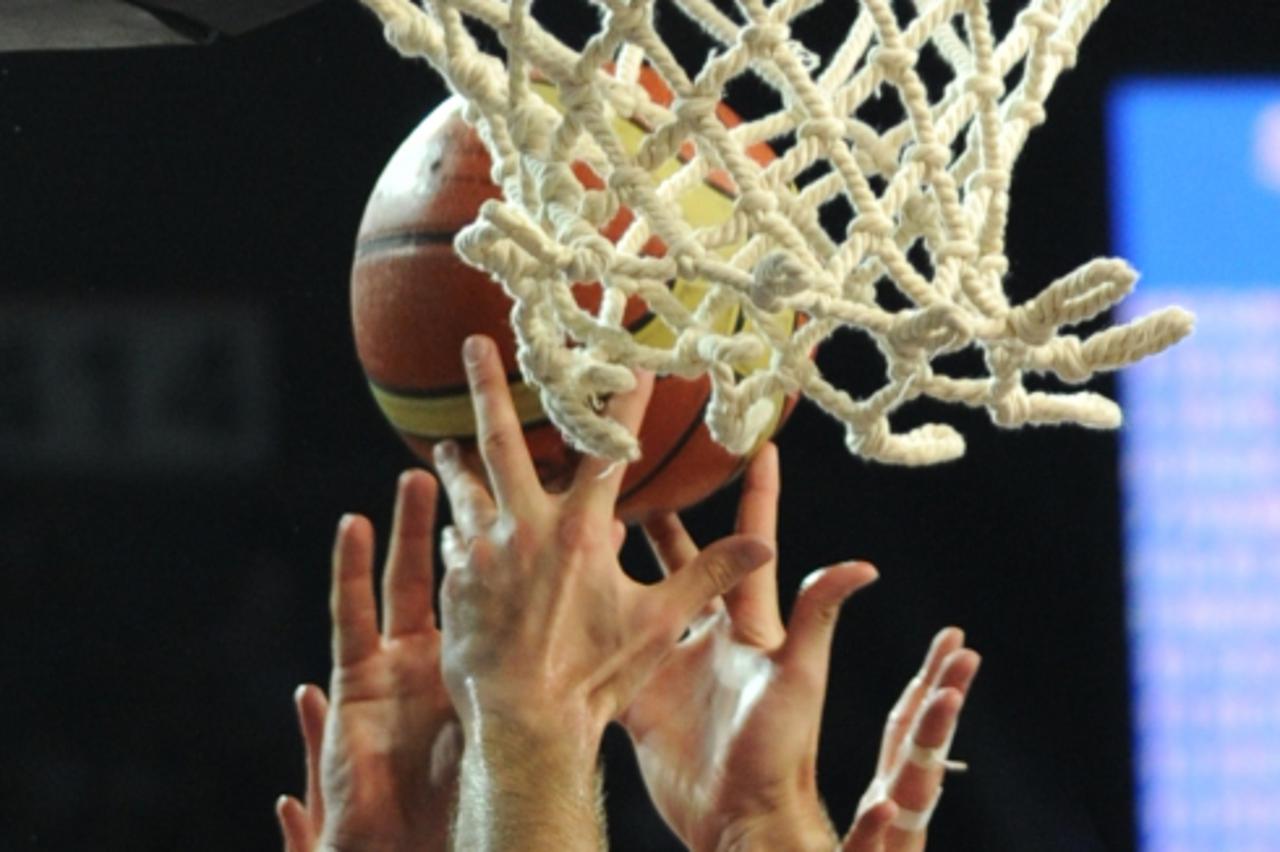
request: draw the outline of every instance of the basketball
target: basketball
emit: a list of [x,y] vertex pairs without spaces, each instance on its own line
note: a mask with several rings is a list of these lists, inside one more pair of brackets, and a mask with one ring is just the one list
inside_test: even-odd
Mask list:
[[[499,284],[455,256],[452,245],[456,233],[475,218],[482,203],[501,195],[490,179],[490,158],[478,137],[462,117],[462,101],[451,97],[434,110],[397,149],[376,183],[359,226],[351,282],[351,308],[356,351],[376,403],[397,433],[420,458],[429,462],[434,443],[451,437],[465,444],[474,438],[474,421],[460,350],[467,335],[484,334],[494,339],[506,367],[517,412],[541,480],[552,489],[567,483],[578,458],[540,408],[536,389],[522,382],[515,358],[516,342],[508,320],[512,305]],[[706,498],[735,477],[748,460],[730,453],[714,441],[702,419],[710,392],[709,380],[659,376],[639,436],[642,457],[628,468],[619,497],[618,514],[633,523],[660,511],[684,509]],[[680,200],[687,210],[694,207],[702,223],[713,224],[729,218],[735,195],[727,174],[714,172]],[[675,334],[636,297],[623,314],[626,328],[648,345],[671,345]],[[600,286],[586,283],[574,287],[579,304],[590,311],[599,308]],[[656,101],[670,103],[670,95],[655,74],[646,69],[642,81]],[[672,281],[671,288],[683,299],[699,299],[706,286],[701,282]],[[625,209],[601,232],[615,240],[624,232],[632,214]],[[775,432],[795,404],[794,397],[775,399]],[[639,140],[647,130],[635,121],[620,121],[619,136]],[[575,173],[586,186],[600,186],[599,178],[582,164],[574,164]],[[774,158],[767,145],[756,144],[749,153],[763,165]],[[665,248],[653,237],[644,251],[660,256]],[[722,319],[729,330],[742,320],[735,311]],[[544,98],[555,101],[554,88],[538,83]],[[739,120],[722,104],[721,117],[728,124]],[[680,157],[693,155],[691,146]]]

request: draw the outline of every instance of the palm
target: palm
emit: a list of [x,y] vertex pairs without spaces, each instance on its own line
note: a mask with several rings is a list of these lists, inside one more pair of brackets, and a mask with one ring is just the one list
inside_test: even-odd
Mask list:
[[720,611],[708,616],[665,662],[623,718],[636,746],[639,764],[652,798],[665,819],[695,849],[713,846],[724,819],[750,813],[762,799],[785,796],[787,766],[778,760],[778,755],[803,751],[805,741],[817,732],[795,725],[796,713],[785,705],[794,702],[794,690],[786,669],[779,667],[767,649],[735,641],[727,612]]
[[[713,604],[654,674],[621,719],[634,741],[640,768],[653,801],[674,831],[693,849],[715,848],[728,832],[759,822],[761,815],[773,815],[774,823],[800,824],[807,835],[835,841],[816,791],[815,764],[831,632],[838,603],[876,575],[869,565],[847,564],[829,570],[802,590],[788,630],[784,630],[778,610],[775,566],[771,562],[742,580],[724,599]],[[779,484],[776,449],[767,445],[747,469],[740,505],[737,532],[775,539]],[[699,552],[673,515],[647,524],[646,531],[665,571],[681,571]]]
[[323,794],[329,806],[336,841],[357,837],[380,848],[395,848],[395,839],[439,836],[442,845],[448,829],[447,816],[456,787],[457,755],[450,755],[453,711],[444,688],[439,665],[440,635],[432,628],[382,641],[373,656],[335,670],[331,686],[333,702],[325,735],[328,742],[322,762]]
[[334,551],[332,596],[333,662],[329,701],[317,686],[300,688],[296,698],[307,757],[308,779],[306,801],[284,796],[277,808],[289,852],[317,852],[324,849],[399,850],[446,850],[461,747],[459,728],[441,677],[440,657],[441,635],[434,619],[432,551],[436,486],[432,477],[418,470],[401,478],[390,548],[383,576],[383,609],[381,625],[373,588],[373,529],[367,520],[349,515],[340,526]]

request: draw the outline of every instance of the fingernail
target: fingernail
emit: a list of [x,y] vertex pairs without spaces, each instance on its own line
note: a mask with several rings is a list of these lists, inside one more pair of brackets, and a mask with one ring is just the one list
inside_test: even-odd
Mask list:
[[458,454],[458,446],[456,442],[452,440],[446,440],[436,444],[433,450],[433,455],[437,464],[442,464],[449,463],[456,459]]
[[288,799],[287,795],[282,794],[277,799],[275,803],[275,809],[277,813],[281,812],[284,808]]
[[819,581],[828,569],[822,568],[811,572],[803,579],[799,587],[798,591],[802,593]]
[[338,532],[340,534],[346,531],[354,520],[354,514],[348,513],[341,516],[338,525]]
[[741,555],[745,562],[751,563],[753,567],[764,564],[774,557],[775,553],[774,548],[765,542],[758,539],[748,539],[742,550]]
[[476,366],[487,353],[489,344],[487,339],[479,335],[471,335],[464,340],[463,352],[464,362],[470,367]]
[[306,684],[301,684],[294,690],[293,697],[295,702],[300,702],[305,694],[306,690]]

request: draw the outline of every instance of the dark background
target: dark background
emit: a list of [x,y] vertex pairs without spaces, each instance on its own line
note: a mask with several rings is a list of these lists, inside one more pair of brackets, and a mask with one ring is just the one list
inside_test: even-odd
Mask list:
[[[0,849],[278,849],[274,797],[300,788],[302,768],[290,697],[297,683],[327,679],[327,564],[333,525],[344,510],[363,511],[386,528],[396,473],[412,461],[371,403],[351,347],[346,290],[353,236],[368,190],[396,144],[443,95],[434,74],[387,49],[372,18],[352,2],[328,2],[257,32],[199,48],[0,56],[0,703]],[[822,748],[820,784],[837,824],[844,828],[871,773],[880,722],[938,626],[959,623],[985,658],[954,749],[974,770],[949,780],[931,848],[999,850],[1125,850],[1134,848],[1126,654],[1115,435],[1072,429],[1000,431],[979,413],[916,409],[901,422],[940,413],[969,439],[963,461],[919,471],[875,466],[848,456],[836,426],[803,404],[780,438],[785,479],[781,534],[784,600],[809,569],[852,555],[875,561],[883,579],[847,606],[838,636]],[[1265,1],[1209,4],[1116,0],[1086,41],[1078,68],[1062,79],[1016,173],[1009,288],[1019,298],[1109,247],[1102,114],[1108,83],[1129,73],[1271,71],[1280,15]],[[640,788],[624,737],[607,741],[610,829],[617,850],[675,849]],[[689,514],[703,540],[728,530],[732,492]],[[839,375],[853,349],[839,341],[822,353],[822,364]]]

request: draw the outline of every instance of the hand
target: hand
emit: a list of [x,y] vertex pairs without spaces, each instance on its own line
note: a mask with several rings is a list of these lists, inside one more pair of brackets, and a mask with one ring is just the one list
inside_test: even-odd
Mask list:
[[[447,571],[442,590],[444,679],[466,732],[466,754],[458,824],[458,847],[491,848],[518,838],[522,848],[591,848],[598,839],[583,826],[595,821],[595,762],[603,729],[625,708],[703,606],[773,555],[767,542],[742,535],[717,542],[680,573],[650,587],[629,580],[618,563],[614,506],[624,470],[589,456],[582,459],[566,492],[551,495],[541,488],[522,436],[494,345],[485,338],[470,338],[464,350],[481,452],[491,488],[467,469],[456,445],[446,442],[437,446],[436,463],[454,509],[456,529],[447,530],[441,544]],[[611,400],[611,415],[630,430],[638,428],[653,382],[645,375],[634,390]]]
[[373,529],[365,518],[348,515],[341,520],[334,549],[331,603],[334,665],[330,685],[331,705],[317,686],[300,687],[295,697],[307,755],[307,802],[283,796],[276,807],[289,852],[310,852],[321,849],[400,850],[445,850],[462,747],[460,730],[441,676],[440,658],[441,636],[434,620],[432,550],[437,485],[426,471],[410,471],[400,477],[391,543],[383,577],[384,614],[381,634],[372,581]]
[[912,679],[887,719],[876,776],[860,804],[854,826],[844,844],[844,852],[918,852],[925,848],[927,824],[941,794],[942,779],[947,768],[963,768],[962,764],[949,763],[946,758],[963,703],[980,663],[980,656],[964,646],[964,634],[955,627],[942,630],[934,639],[919,673]]
[[[865,563],[844,563],[810,575],[801,587],[788,628],[783,627],[778,607],[775,563],[770,561],[705,609],[702,617],[649,681],[621,718],[635,745],[640,768],[652,798],[668,824],[690,849],[832,850],[839,842],[816,791],[817,749],[832,634],[841,603],[877,577],[875,570]],[[746,471],[736,531],[771,541],[775,538],[779,475],[776,447],[767,444]],[[654,520],[645,529],[662,566],[672,579],[681,577],[701,556],[674,513]],[[878,816],[888,828],[882,807],[864,820],[864,834]]]

